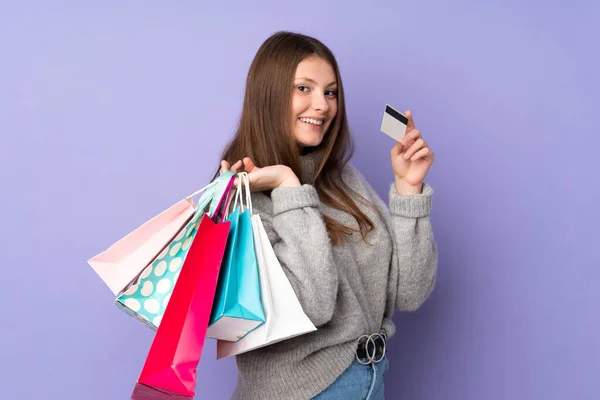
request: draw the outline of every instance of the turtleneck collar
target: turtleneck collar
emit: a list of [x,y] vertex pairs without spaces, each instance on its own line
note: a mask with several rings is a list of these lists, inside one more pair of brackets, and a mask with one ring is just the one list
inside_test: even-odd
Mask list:
[[302,169],[301,177],[299,177],[302,184],[312,183],[315,177],[316,173],[324,154],[324,149],[317,148],[305,154],[300,154],[300,161]]

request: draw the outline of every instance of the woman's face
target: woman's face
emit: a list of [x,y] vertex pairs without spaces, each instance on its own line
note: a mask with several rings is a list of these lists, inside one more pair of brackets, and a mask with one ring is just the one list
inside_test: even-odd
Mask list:
[[328,62],[315,56],[310,56],[301,61],[296,69],[292,99],[292,132],[295,140],[300,150],[306,147],[314,147],[319,145],[337,113],[337,87],[336,76],[332,67]]

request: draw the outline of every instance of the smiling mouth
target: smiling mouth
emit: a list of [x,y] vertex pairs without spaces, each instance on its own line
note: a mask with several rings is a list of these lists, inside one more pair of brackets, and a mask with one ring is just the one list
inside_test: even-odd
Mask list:
[[321,126],[324,122],[323,120],[319,120],[310,118],[300,118],[298,119],[302,122],[316,126]]

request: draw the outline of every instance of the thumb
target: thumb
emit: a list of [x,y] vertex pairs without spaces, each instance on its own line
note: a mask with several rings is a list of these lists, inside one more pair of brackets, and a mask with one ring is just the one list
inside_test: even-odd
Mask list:
[[415,125],[411,110],[407,110],[405,113],[406,118],[407,116],[408,121],[407,128],[407,132],[409,132],[411,130],[415,129]]

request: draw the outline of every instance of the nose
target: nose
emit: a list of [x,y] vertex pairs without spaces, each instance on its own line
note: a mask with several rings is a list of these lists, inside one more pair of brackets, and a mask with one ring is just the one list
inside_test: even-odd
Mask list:
[[312,106],[315,111],[319,111],[323,113],[326,113],[329,109],[329,104],[324,94],[322,93],[315,92],[313,95],[312,104]]

